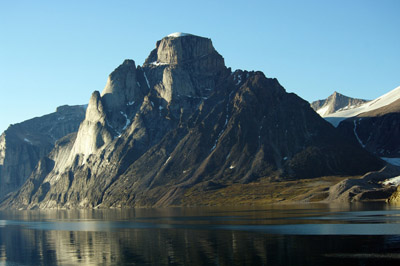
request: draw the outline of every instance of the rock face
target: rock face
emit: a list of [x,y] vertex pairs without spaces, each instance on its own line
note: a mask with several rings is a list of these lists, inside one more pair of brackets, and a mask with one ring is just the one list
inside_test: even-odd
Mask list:
[[135,67],[133,60],[127,60],[112,73],[102,93],[94,92],[89,102],[85,118],[76,134],[68,136],[58,141],[49,156],[41,160],[32,175],[15,195],[3,202],[3,207],[32,208],[74,208],[163,206],[180,205],[185,192],[188,188],[215,189],[237,183],[249,183],[265,177],[288,178],[310,178],[325,175],[355,175],[382,168],[383,163],[365,151],[355,141],[343,139],[339,132],[311,109],[308,103],[294,94],[288,94],[276,79],[266,78],[262,72],[233,71],[225,67],[224,60],[215,50],[210,39],[188,34],[172,34],[158,41],[155,48],[142,66]]
[[311,107],[319,114],[323,117],[330,114],[340,111],[352,109],[357,107],[369,101],[367,100],[359,99],[348,97],[339,93],[335,91],[335,92],[326,99],[322,100],[318,100],[311,103]]
[[0,198],[2,198],[8,193],[16,190],[21,187],[31,174],[36,165],[42,157],[46,156],[53,148],[56,140],[72,132],[77,131],[80,123],[84,118],[85,110],[86,106],[62,106],[57,108],[56,112],[42,117],[34,118],[18,124],[12,125],[0,136]]

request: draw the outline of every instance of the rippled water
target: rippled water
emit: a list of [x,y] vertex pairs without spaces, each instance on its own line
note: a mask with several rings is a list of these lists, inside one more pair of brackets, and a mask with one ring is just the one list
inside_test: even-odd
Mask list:
[[339,265],[374,265],[382,263],[386,265],[400,265],[400,208],[386,205],[369,205],[334,206],[330,205],[303,205],[236,208],[189,208],[143,209],[130,210],[18,211],[0,212],[0,265]]

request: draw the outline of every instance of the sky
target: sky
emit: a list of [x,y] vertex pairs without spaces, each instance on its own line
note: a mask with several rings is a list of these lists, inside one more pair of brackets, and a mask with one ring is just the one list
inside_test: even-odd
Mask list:
[[66,105],[87,104],[93,90],[102,91],[109,74],[126,59],[134,59],[137,65],[141,65],[155,46],[156,41],[173,32],[184,32],[211,38],[216,49],[224,58],[227,66],[236,69],[263,71],[267,77],[276,78],[288,92],[293,92],[308,101],[326,98],[335,91],[355,98],[374,99],[400,85],[400,0],[312,0],[292,1],[284,0],[242,1],[230,0],[176,1],[136,1],[132,0],[98,1],[46,1],[0,0],[0,132],[4,131],[8,126],[35,117],[54,112],[57,106]]

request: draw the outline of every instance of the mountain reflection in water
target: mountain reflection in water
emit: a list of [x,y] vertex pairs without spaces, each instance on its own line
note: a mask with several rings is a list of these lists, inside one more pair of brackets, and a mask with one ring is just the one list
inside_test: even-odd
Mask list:
[[119,210],[65,210],[43,211],[9,211],[0,213],[0,265],[338,265],[374,265],[378,262],[383,262],[388,265],[400,263],[400,209],[383,205],[332,206],[326,205],[313,205],[279,206],[261,207],[263,208],[182,208]]

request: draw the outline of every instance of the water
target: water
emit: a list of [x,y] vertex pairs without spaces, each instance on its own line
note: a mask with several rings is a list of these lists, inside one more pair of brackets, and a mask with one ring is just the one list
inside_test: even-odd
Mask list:
[[304,205],[228,208],[179,208],[123,210],[88,210],[16,211],[0,212],[0,265],[244,265],[375,265],[383,263],[387,265],[400,265],[400,208],[383,205],[366,205],[337,206],[327,205]]

